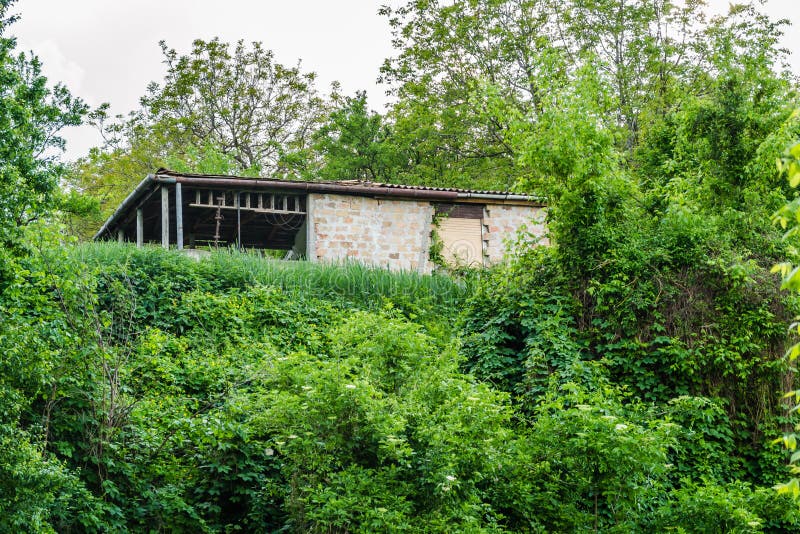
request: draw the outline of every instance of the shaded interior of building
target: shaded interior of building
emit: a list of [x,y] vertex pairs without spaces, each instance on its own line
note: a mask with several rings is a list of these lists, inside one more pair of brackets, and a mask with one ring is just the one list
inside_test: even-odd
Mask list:
[[148,195],[118,223],[116,238],[121,241],[162,244],[168,242],[181,248],[200,249],[233,247],[247,249],[279,251],[276,255],[290,259],[300,259],[306,256],[307,195],[280,192],[237,190],[214,188],[197,188],[172,184],[162,184]]

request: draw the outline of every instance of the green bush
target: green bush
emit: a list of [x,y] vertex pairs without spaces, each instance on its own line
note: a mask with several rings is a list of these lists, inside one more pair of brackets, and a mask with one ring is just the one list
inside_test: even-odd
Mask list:
[[[723,500],[730,491],[732,519],[755,518],[767,529],[767,511],[778,508],[756,490],[739,499],[734,478],[774,468],[773,457],[742,454],[743,428],[720,398],[681,397],[666,403],[649,402],[615,365],[594,353],[598,344],[581,312],[586,304],[559,272],[556,254],[545,248],[522,254],[517,261],[465,283],[349,266],[294,266],[226,253],[198,262],[165,251],[99,244],[64,250],[47,246],[14,262],[13,279],[0,296],[3,428],[9,429],[3,475],[18,512],[3,515],[23,530],[74,532],[110,530],[219,532],[232,531],[530,531],[645,531],[653,525],[692,527],[679,505],[697,484],[718,485],[709,499]],[[790,514],[774,520],[782,528],[796,520]]]

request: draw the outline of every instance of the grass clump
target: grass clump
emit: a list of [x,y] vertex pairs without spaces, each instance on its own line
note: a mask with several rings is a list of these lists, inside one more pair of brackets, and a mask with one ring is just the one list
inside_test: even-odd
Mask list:
[[452,316],[470,293],[474,281],[468,278],[457,280],[441,274],[424,275],[408,271],[392,271],[386,268],[368,266],[357,262],[321,263],[277,260],[265,257],[257,252],[242,252],[226,249],[214,251],[199,259],[154,247],[135,248],[131,244],[105,243],[84,243],[71,249],[70,255],[92,267],[102,268],[108,275],[126,273],[131,277],[163,282],[161,289],[168,288],[201,289],[209,291],[219,291],[258,285],[276,288],[298,299],[314,298],[332,301],[339,305],[371,310],[384,308],[389,303],[409,313],[417,315]]

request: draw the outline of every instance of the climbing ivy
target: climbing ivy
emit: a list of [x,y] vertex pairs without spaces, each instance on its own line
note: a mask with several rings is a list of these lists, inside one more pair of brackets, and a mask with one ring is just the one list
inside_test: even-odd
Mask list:
[[[800,197],[796,197],[773,215],[773,221],[786,231],[783,238],[794,245],[800,232]],[[778,162],[778,170],[785,174],[790,186],[796,189],[800,184],[800,142],[790,148]],[[800,268],[797,264],[797,250],[793,246],[790,250],[793,254],[792,261],[781,263],[774,267],[772,271],[782,274],[782,287],[793,292],[800,292]],[[775,439],[775,443],[782,443],[785,448],[791,452],[790,463],[790,472],[794,475],[800,475],[800,451],[798,451],[798,435],[795,427],[794,431],[786,432],[782,438]],[[796,476],[787,481],[775,486],[780,493],[787,493],[796,499],[800,498],[800,479]],[[793,389],[785,393],[785,398],[791,403],[790,412],[796,412],[800,407],[800,390]],[[800,355],[800,343],[796,343],[788,349],[786,356],[790,362],[794,362]],[[800,334],[800,322],[794,322],[789,329],[796,334]]]

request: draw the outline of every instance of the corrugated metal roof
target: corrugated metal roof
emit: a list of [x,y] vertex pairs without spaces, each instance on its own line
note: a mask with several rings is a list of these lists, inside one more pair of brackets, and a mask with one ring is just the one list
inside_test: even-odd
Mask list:
[[330,182],[342,185],[347,185],[371,187],[384,187],[394,189],[409,190],[443,191],[450,192],[463,193],[482,194],[503,195],[514,194],[510,191],[492,190],[481,190],[445,187],[398,184],[386,183],[367,181],[347,180]]
[[502,191],[476,190],[430,186],[391,184],[354,180],[332,181],[305,181],[288,179],[181,173],[162,168],[152,175],[148,175],[121,204],[95,235],[95,240],[112,231],[115,224],[128,210],[133,209],[140,200],[152,192],[158,184],[178,182],[211,187],[239,187],[241,183],[252,182],[253,189],[278,189],[304,193],[350,194],[359,196],[387,196],[410,199],[424,199],[428,201],[461,202],[514,202],[535,206],[545,206],[544,200],[533,196]]
[[[355,187],[377,187],[403,190],[436,191],[482,195],[520,195],[511,191],[505,190],[484,190],[431,186],[387,183],[362,180],[315,180],[309,183],[315,183]],[[285,183],[293,183],[304,184],[310,182],[288,178],[260,177],[246,177],[230,175],[218,175],[182,173],[161,168],[154,174],[159,175],[177,177],[232,179],[237,179],[245,181],[249,180],[270,181]],[[530,200],[542,200],[537,197],[530,195]]]

